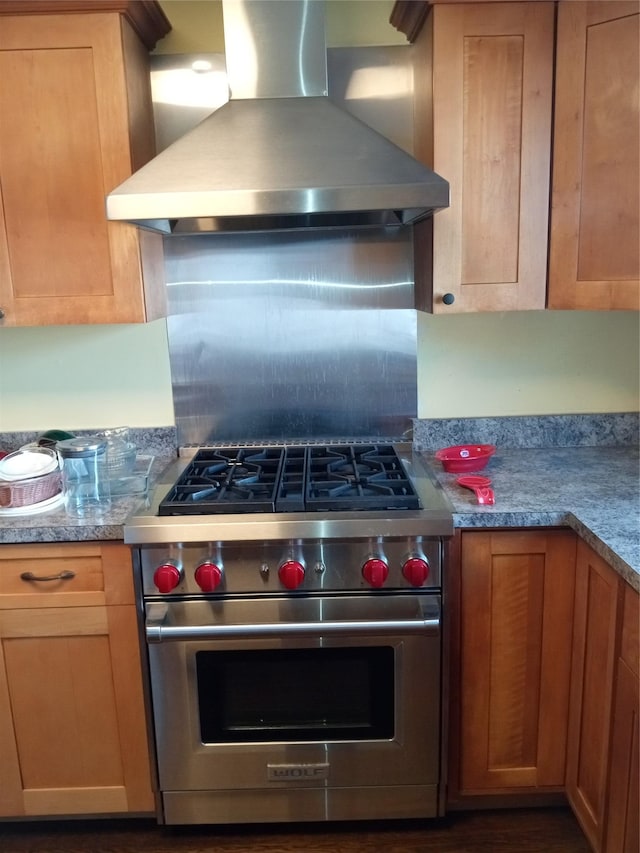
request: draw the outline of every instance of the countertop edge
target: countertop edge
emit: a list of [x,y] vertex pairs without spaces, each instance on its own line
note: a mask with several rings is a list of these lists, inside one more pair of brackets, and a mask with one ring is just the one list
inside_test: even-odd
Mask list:
[[[489,516],[476,513],[454,512],[453,517],[455,530],[518,528],[547,528],[562,527],[572,529],[622,577],[631,587],[640,593],[640,574],[609,546],[574,513],[561,511],[536,513],[494,512]],[[122,541],[124,534],[124,519],[122,524],[62,526],[24,528],[20,530],[0,529],[0,544],[27,544],[65,542],[108,541]]]
[[[445,473],[429,452],[419,452],[449,501],[455,530],[520,528],[525,529],[565,527],[572,530],[616,571],[631,587],[640,593],[640,560],[635,559],[640,547],[640,524],[635,524],[633,517],[633,501],[637,501],[638,517],[640,522],[640,488],[637,475],[638,449],[566,449],[556,449],[550,463],[553,474],[538,459],[535,451],[505,450],[495,456],[490,467],[497,495],[496,505],[488,507],[478,506],[471,492],[458,486],[453,475]],[[73,523],[53,513],[25,518],[13,525],[6,518],[0,526],[0,544],[106,541],[123,541],[126,519],[144,503],[140,497],[118,498],[103,524]],[[154,463],[153,480],[157,482],[165,468],[175,460],[175,456],[167,453],[158,456]],[[557,481],[559,475],[561,487],[551,494],[548,485],[550,475]],[[624,480],[624,498],[617,479],[613,493],[606,477]],[[591,469],[588,463],[596,457],[601,468]],[[540,470],[537,474],[531,466],[535,462]]]

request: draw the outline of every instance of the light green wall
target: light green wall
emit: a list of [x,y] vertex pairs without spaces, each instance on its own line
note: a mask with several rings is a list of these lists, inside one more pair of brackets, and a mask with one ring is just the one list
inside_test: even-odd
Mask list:
[[[419,314],[418,415],[424,418],[633,411],[640,407],[639,315],[633,312],[520,312],[443,317]],[[90,429],[101,426],[160,426],[174,423],[165,321],[144,325],[7,329],[0,331],[0,432],[70,427]]]
[[222,20],[222,5],[220,0],[161,0],[160,4],[172,26],[171,30],[156,46],[154,53],[164,54],[224,53],[224,44]]
[[640,315],[636,312],[531,311],[523,312],[437,316],[419,314],[418,415],[424,418],[637,411],[640,406]]
[[406,37],[389,23],[389,18],[394,5],[394,0],[326,0],[326,42],[328,47],[361,46],[407,44]]
[[102,325],[6,329],[0,330],[0,432],[62,428],[90,429],[102,427],[129,426],[136,427],[173,425],[174,417],[165,320],[144,325]]
[[[525,312],[510,314],[455,315],[450,317],[419,315],[418,415],[422,417],[449,417],[632,411],[639,409],[639,314],[627,312]],[[174,422],[165,321],[142,326],[103,326],[0,329],[0,431],[36,430],[59,427],[92,428],[102,426],[163,426]],[[387,23],[393,0],[327,0],[327,40],[330,45],[400,43],[405,39]],[[221,52],[221,31],[218,0],[163,0],[162,5],[175,28],[157,48],[164,52]]]
[[[407,44],[405,36],[389,24],[389,18],[395,0],[326,0],[325,12],[326,18],[326,42],[329,47]],[[172,25],[172,31],[158,43],[154,52],[164,54],[209,52],[224,53],[224,44],[221,0],[161,0],[160,4]]]

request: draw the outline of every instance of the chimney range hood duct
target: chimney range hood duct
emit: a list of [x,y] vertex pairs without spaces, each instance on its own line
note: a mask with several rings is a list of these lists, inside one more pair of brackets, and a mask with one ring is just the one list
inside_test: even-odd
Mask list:
[[231,99],[107,195],[107,219],[125,221],[165,234],[401,225],[416,222],[449,205],[449,183],[374,130],[328,100],[324,13],[324,0],[223,0],[225,51]]

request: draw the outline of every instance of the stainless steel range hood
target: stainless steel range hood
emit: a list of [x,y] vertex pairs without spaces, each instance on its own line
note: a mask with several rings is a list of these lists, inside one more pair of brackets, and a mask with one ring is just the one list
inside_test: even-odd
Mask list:
[[449,183],[375,131],[328,100],[323,0],[223,0],[225,50],[231,100],[107,195],[107,219],[124,220],[165,234],[401,225],[416,222],[449,205]]

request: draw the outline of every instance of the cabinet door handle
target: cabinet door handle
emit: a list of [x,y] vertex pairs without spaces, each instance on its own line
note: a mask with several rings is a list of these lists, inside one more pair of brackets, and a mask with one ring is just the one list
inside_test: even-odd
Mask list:
[[20,579],[27,581],[37,581],[42,582],[62,580],[69,580],[75,578],[75,572],[65,570],[56,575],[42,576],[38,576],[31,572],[24,572],[20,574]]

